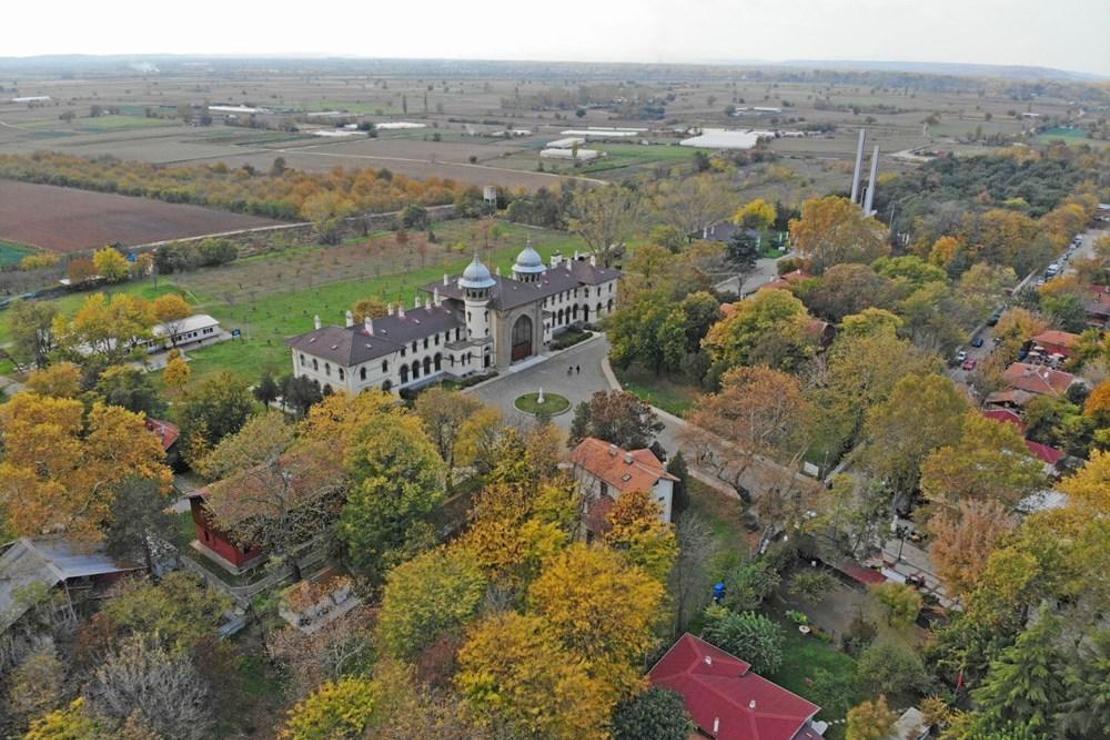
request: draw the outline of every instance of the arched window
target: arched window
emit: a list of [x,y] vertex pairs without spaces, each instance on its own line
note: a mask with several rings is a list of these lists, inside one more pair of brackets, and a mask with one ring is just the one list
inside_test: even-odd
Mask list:
[[419,379],[420,375],[420,363],[418,360],[414,360],[411,365],[412,375],[413,380]]
[[345,380],[345,372],[343,368],[338,368],[338,374],[340,381]]
[[423,348],[426,349],[429,347],[429,340],[426,336],[423,340]]
[[607,310],[612,313],[614,303],[612,298],[611,300],[611,297],[608,301],[607,306]]
[[388,373],[389,369],[388,360],[383,360],[381,366],[381,370],[383,374]]
[[577,320],[578,308],[579,308],[577,304],[576,304],[572,306],[571,311],[572,319],[576,321]]
[[438,352],[434,357],[434,368],[438,373],[442,368],[442,355]]
[[331,370],[330,363],[325,362],[325,374],[330,377],[331,373]]
[[313,368],[314,371],[319,371],[319,367],[318,360],[314,357],[312,362]]
[[365,381],[367,377],[367,371],[365,366],[361,366],[363,367],[360,367],[360,379],[361,381]]
[[300,358],[300,364],[303,368],[304,367],[306,363],[306,359],[303,353],[299,356]]
[[424,375],[428,375],[431,371],[432,363],[431,358],[426,356],[423,361],[423,369]]
[[407,383],[409,379],[409,370],[407,365],[402,364],[400,368],[400,380],[401,384]]

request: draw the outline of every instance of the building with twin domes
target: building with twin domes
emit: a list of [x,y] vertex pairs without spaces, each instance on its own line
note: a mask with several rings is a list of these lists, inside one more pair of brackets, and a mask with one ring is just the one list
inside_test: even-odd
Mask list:
[[357,326],[349,310],[344,326],[326,326],[317,315],[314,329],[289,340],[295,375],[317,381],[323,390],[357,393],[370,387],[391,391],[422,385],[446,377],[461,377],[493,368],[503,370],[520,361],[542,354],[554,336],[568,328],[594,322],[615,310],[620,271],[599,266],[593,257],[567,259],[556,253],[547,264],[529,244],[517,255],[510,278],[490,272],[477,255],[458,277],[449,276],[421,288],[426,297],[417,297],[411,309],[391,304],[385,316],[369,318]]

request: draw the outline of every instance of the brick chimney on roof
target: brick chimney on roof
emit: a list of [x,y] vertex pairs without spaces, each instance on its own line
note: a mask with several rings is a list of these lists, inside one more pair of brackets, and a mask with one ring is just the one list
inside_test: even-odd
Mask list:
[[352,310],[347,310],[345,314],[345,326],[349,328],[354,325],[354,316]]

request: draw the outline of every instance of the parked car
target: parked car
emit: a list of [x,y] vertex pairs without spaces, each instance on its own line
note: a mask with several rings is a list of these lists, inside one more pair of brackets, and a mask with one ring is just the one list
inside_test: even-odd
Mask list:
[[1000,310],[996,310],[990,317],[987,322],[987,326],[996,326],[1001,317],[1002,311]]
[[966,371],[973,371],[976,367],[978,361],[974,358],[967,358],[962,365],[962,369]]
[[967,359],[967,353],[965,350],[961,350],[956,353],[955,357],[955,361],[957,364],[962,363]]
[[973,347],[978,348],[982,347],[984,344],[984,338],[981,336],[977,336],[972,339],[971,344]]

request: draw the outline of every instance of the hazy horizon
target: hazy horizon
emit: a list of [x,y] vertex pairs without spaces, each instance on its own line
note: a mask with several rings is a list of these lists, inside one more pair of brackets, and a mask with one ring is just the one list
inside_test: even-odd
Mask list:
[[[836,64],[867,63],[1034,66],[1110,77],[1110,7],[1102,0],[1064,0],[1050,4],[1030,0],[965,2],[938,0],[931,4],[901,0],[798,0],[780,4],[769,0],[699,0],[678,11],[658,0],[617,0],[603,4],[571,0],[549,9],[523,13],[520,5],[494,1],[480,8],[444,0],[426,0],[418,6],[371,6],[342,1],[294,17],[299,6],[273,7],[264,15],[248,5],[198,0],[172,18],[172,33],[166,33],[167,22],[137,0],[110,0],[97,6],[65,0],[52,4],[9,8],[10,28],[20,31],[6,37],[0,56],[100,55],[104,56],[159,55],[259,57],[329,57],[607,63],[768,64],[812,60]],[[61,14],[66,25],[35,34],[32,29],[49,27]]]

